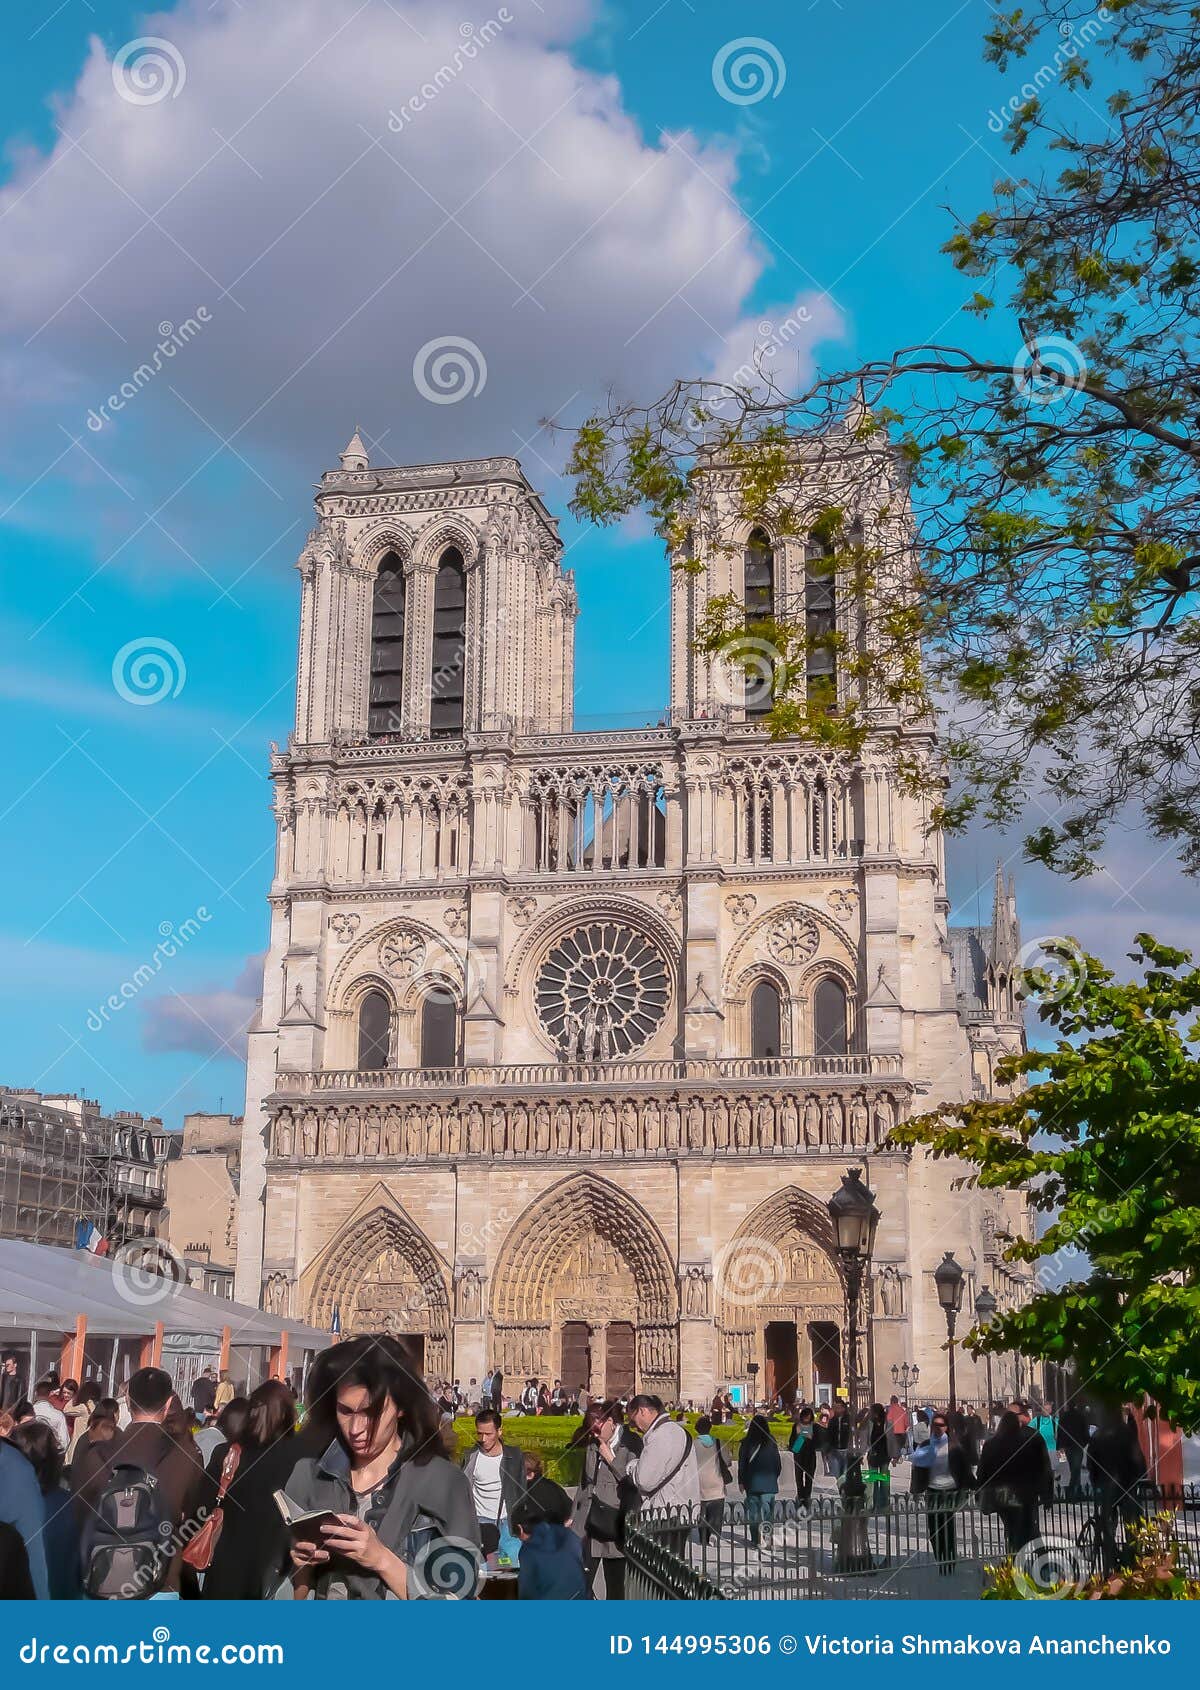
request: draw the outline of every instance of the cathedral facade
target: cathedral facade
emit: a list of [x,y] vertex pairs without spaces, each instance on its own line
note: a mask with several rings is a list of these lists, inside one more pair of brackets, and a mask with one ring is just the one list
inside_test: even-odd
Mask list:
[[[251,1035],[241,1172],[237,1296],[335,1332],[389,1330],[412,1340],[430,1376],[479,1381],[491,1367],[611,1394],[646,1388],[671,1399],[707,1401],[718,1384],[820,1398],[847,1380],[847,1292],[827,1206],[850,1166],[862,1166],[881,1215],[862,1302],[858,1375],[890,1394],[892,1364],[919,1364],[923,1393],[946,1395],[946,1329],[932,1274],[949,1250],[967,1272],[965,1310],[986,1285],[1005,1308],[1025,1293],[997,1241],[1024,1221],[997,1197],[957,1185],[962,1170],[890,1144],[893,1124],[942,1100],[988,1094],[995,1058],[1022,1038],[1014,982],[1019,942],[1013,893],[998,876],[990,927],[950,929],[941,837],[896,774],[896,750],[936,757],[934,732],[881,709],[853,759],[764,732],[764,690],[753,674],[698,654],[694,632],[712,596],[735,594],[760,618],[802,605],[814,624],[869,638],[869,612],[840,581],[812,572],[810,548],[737,517],[734,474],[714,465],[689,541],[692,569],[663,572],[672,603],[670,705],[659,724],[634,731],[573,732],[575,594],[554,519],[512,458],[372,469],[357,434],[316,492],[317,524],[303,549],[296,730],[271,762],[278,839],[261,1012]],[[867,534],[897,507],[857,473],[848,441],[841,489]],[[821,655],[821,683],[843,689],[835,656]],[[960,1392],[982,1394],[973,1366],[962,1358]]]

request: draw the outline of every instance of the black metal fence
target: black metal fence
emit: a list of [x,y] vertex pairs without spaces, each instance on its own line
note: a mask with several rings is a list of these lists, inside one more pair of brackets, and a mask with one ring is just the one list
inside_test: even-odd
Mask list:
[[1144,1486],[1117,1499],[1103,1493],[1058,1491],[1050,1504],[1024,1514],[1014,1509],[989,1511],[968,1491],[889,1497],[879,1492],[855,1500],[815,1496],[809,1505],[778,1501],[766,1512],[751,1502],[726,1503],[720,1527],[694,1510],[644,1511],[629,1522],[626,1533],[627,1597],[671,1600],[752,1599],[975,1599],[983,1592],[987,1571],[1013,1556],[1016,1579],[1029,1596],[1042,1596],[1121,1566],[1133,1523],[1162,1517],[1192,1575],[1200,1577],[1200,1493],[1194,1485],[1174,1492]]

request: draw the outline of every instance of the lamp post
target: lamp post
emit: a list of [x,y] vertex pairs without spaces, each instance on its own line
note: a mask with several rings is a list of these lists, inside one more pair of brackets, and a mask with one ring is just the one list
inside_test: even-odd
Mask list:
[[961,1308],[965,1281],[965,1272],[948,1250],[941,1263],[934,1271],[938,1299],[946,1315],[949,1359],[949,1410],[953,1413],[957,1409],[955,1363],[955,1329],[957,1315]]
[[862,1171],[853,1167],[843,1174],[841,1184],[828,1203],[838,1254],[847,1284],[848,1330],[848,1380],[851,1416],[855,1415],[860,1407],[858,1369],[858,1306],[864,1274],[872,1252],[880,1214],[874,1203],[874,1195],[865,1185]]
[[910,1385],[915,1386],[919,1380],[919,1367],[906,1361],[902,1364],[892,1364],[891,1373],[893,1384],[899,1387],[903,1393],[905,1407],[908,1407],[908,1396]]
[[[985,1287],[975,1298],[974,1311],[977,1323],[986,1329],[994,1318],[997,1310],[997,1301],[993,1293]],[[990,1350],[985,1355],[987,1402],[987,1426],[990,1433],[992,1428],[993,1406],[992,1366]]]

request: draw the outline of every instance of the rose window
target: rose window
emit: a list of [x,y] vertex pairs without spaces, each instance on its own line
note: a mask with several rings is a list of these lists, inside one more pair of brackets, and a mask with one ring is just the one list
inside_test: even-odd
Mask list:
[[577,928],[554,944],[539,971],[536,984],[536,1006],[539,1019],[565,1060],[598,1061],[623,1056],[647,1043],[663,1022],[669,997],[668,967],[657,948],[625,923],[594,921]]

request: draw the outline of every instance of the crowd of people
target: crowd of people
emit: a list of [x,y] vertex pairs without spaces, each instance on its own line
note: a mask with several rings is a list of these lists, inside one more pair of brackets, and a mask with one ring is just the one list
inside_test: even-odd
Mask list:
[[[623,1598],[625,1591],[624,1523],[640,1508],[682,1510],[666,1541],[681,1555],[691,1535],[709,1543],[725,1528],[729,1494],[736,1484],[750,1548],[769,1546],[786,1459],[794,1464],[796,1509],[809,1509],[819,1457],[849,1507],[878,1506],[898,1465],[909,1464],[913,1494],[925,1494],[930,1543],[940,1570],[955,1565],[955,1510],[968,1491],[1001,1517],[1011,1552],[1031,1541],[1054,1484],[1052,1452],[1065,1452],[1071,1490],[1080,1494],[1083,1474],[1119,1508],[1145,1471],[1136,1434],[1119,1414],[1093,1424],[1076,1404],[1060,1412],[1011,1403],[989,1427],[971,1407],[911,1409],[895,1397],[854,1418],[844,1400],[819,1406],[797,1401],[783,1427],[763,1409],[744,1416],[724,1391],[699,1416],[645,1394],[614,1402],[530,1379],[507,1395],[496,1370],[464,1393],[456,1381],[428,1387],[401,1340],[378,1336],[334,1344],[314,1360],[301,1399],[289,1383],[271,1378],[243,1397],[228,1376],[206,1368],[181,1400],[164,1369],[143,1366],[110,1398],[95,1384],[45,1374],[26,1395],[11,1356],[0,1365],[0,1596],[68,1599],[426,1599],[476,1593],[494,1578],[523,1599]],[[583,1416],[569,1443],[570,1489],[547,1474],[542,1458],[519,1447],[524,1417],[569,1412]],[[461,1459],[455,1418],[472,1415],[475,1440]]]

